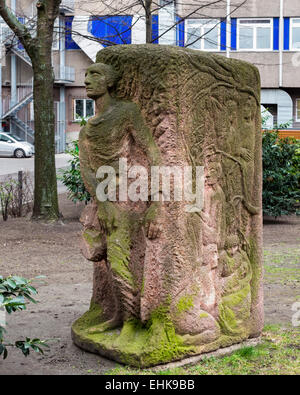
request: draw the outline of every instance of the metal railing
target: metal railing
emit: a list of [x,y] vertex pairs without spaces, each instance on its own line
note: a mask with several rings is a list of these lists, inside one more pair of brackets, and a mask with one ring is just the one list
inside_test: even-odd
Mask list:
[[[33,91],[31,80],[23,86],[21,86],[17,87],[17,92],[16,103],[13,104],[15,104],[20,102],[27,96]],[[9,93],[9,95],[2,97],[2,114],[4,114],[8,111],[10,110],[13,105],[12,101],[11,100],[11,96]]]
[[75,70],[73,67],[67,66],[62,66],[55,64],[57,65],[53,65],[54,73],[55,77],[55,81],[72,82],[76,81],[75,80]]

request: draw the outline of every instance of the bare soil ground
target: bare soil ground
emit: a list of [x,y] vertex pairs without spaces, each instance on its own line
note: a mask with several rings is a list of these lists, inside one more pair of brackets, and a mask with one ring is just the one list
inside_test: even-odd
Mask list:
[[[12,219],[5,223],[0,219],[0,273],[5,276],[11,274],[18,275],[30,278],[40,275],[46,276],[42,284],[36,284],[39,292],[37,298],[40,303],[29,305],[27,311],[16,313],[7,318],[7,340],[15,340],[27,336],[32,338],[55,339],[50,342],[51,348],[44,356],[32,353],[26,360],[18,350],[11,350],[7,360],[0,360],[0,374],[20,374],[25,375],[38,374],[57,375],[69,374],[102,374],[116,367],[116,363],[80,350],[71,342],[70,331],[71,324],[88,309],[92,287],[92,265],[81,256],[78,245],[81,227],[78,221],[83,205],[75,205],[67,199],[65,195],[60,195],[60,205],[64,218],[64,225],[47,225],[32,223],[28,218]],[[265,302],[266,324],[279,324],[290,327],[293,313],[291,309],[293,303],[300,300],[300,218],[292,217],[278,220],[266,219],[264,227],[265,283]]]

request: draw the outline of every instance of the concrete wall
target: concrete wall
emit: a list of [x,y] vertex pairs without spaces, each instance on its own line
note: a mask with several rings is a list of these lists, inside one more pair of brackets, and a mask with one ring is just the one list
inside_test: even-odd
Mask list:
[[253,52],[244,52],[232,51],[229,57],[233,58],[246,61],[251,63],[258,67],[260,72],[261,80],[261,86],[264,88],[277,88],[279,85],[279,70],[278,66],[279,60],[279,52],[259,52],[261,53]]
[[68,66],[75,67],[75,82],[71,84],[68,84],[68,86],[84,86],[84,76],[87,68],[93,63],[89,58],[83,51],[79,50],[70,50],[66,51],[66,65]]
[[226,16],[226,1],[220,2],[219,4],[211,5],[207,5],[208,1],[200,0],[201,1],[195,0],[190,0],[185,2],[183,1],[178,2],[181,4],[178,8],[178,12],[182,17],[199,18],[218,18]]
[[[25,63],[17,57],[17,85],[23,85],[29,81],[31,79],[33,75],[31,67]],[[10,56],[6,56],[6,63],[4,67],[2,67],[2,84],[6,85],[4,84],[7,82],[11,83],[10,82],[11,78],[11,65]]]
[[[90,15],[88,16],[97,15],[126,15],[139,14],[144,15],[144,10],[142,6],[136,1],[132,0],[116,0],[103,2],[101,1],[97,1],[93,0],[84,2],[79,0],[76,0],[75,5],[75,15]],[[155,9],[156,7],[154,4],[153,6]]]
[[[236,10],[232,15],[232,17],[249,17],[247,16],[256,17],[275,17],[279,16],[280,12],[280,0],[247,0],[246,4]],[[235,1],[232,1],[232,5],[231,9],[233,10],[236,6],[233,4],[239,4],[243,2],[241,0]]]
[[300,87],[300,52],[284,52],[283,57],[283,86],[286,87],[295,88]]
[[284,16],[289,17],[295,17],[300,16],[300,5],[299,0],[284,0]]

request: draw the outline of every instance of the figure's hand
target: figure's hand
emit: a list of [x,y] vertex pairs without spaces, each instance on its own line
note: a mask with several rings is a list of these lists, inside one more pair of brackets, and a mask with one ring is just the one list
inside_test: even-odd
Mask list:
[[158,202],[152,202],[151,206],[148,209],[145,218],[144,226],[145,225],[146,236],[150,239],[153,239],[158,238],[161,232],[161,226],[160,203]]
[[161,232],[161,228],[160,224],[156,221],[149,221],[148,223],[147,221],[145,228],[146,232],[146,236],[150,239],[153,239],[158,238]]

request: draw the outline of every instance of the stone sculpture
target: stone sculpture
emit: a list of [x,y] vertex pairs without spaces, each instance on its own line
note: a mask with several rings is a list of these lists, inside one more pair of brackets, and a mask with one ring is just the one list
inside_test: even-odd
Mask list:
[[[130,365],[143,367],[156,365],[229,346],[260,335],[263,325],[262,275],[261,260],[261,173],[260,82],[258,70],[250,64],[216,55],[174,47],[151,45],[125,45],[104,49],[98,53],[96,63],[87,70],[86,79],[87,95],[96,100],[96,115],[81,129],[79,142],[82,177],[93,198],[93,203],[86,208],[81,218],[84,228],[82,250],[86,258],[94,262],[94,287],[90,310],[75,322],[72,328],[72,336],[77,346]],[[204,167],[204,207],[197,211],[187,211],[185,201],[164,201],[161,185],[155,192],[161,199],[151,200],[153,191],[148,190],[149,201],[121,201],[119,194],[113,201],[100,202],[96,195],[97,184],[96,172],[100,166],[110,166],[116,170],[118,183],[121,177],[119,158],[125,158],[129,169],[136,165],[143,166],[150,175],[152,166]],[[175,181],[171,186],[171,193],[175,188]]]

